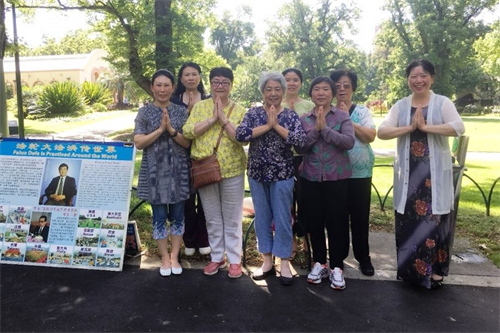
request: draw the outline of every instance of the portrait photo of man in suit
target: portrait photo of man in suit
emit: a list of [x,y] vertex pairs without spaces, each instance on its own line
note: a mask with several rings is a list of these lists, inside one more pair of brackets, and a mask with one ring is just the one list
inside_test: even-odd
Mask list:
[[48,221],[48,217],[45,215],[41,215],[38,220],[38,226],[34,227],[32,233],[36,236],[40,236],[43,238],[43,242],[46,243],[47,241],[50,227],[50,223]]
[[75,178],[71,177],[67,175],[69,167],[66,163],[59,164],[59,176],[53,178],[50,183],[45,190],[45,194],[48,200],[43,204],[47,205],[72,206],[72,199],[77,193],[76,183]]

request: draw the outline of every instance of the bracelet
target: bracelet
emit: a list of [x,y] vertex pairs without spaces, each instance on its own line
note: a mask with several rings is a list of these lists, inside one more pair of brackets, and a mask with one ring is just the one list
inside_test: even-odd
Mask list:
[[178,133],[177,130],[174,129],[174,133],[169,135],[171,136],[169,137],[176,137]]
[[224,128],[230,123],[229,119],[225,124],[222,125],[222,128]]

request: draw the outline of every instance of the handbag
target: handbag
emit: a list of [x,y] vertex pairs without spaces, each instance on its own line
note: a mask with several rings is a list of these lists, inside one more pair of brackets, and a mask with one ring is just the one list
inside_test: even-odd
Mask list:
[[[192,159],[191,174],[192,187],[195,189],[198,189],[209,185],[218,183],[222,181],[220,166],[216,155],[224,130],[224,125],[220,131],[216,146],[214,147],[213,154],[198,160]],[[227,117],[228,119],[234,107],[235,103],[234,102],[228,113]]]

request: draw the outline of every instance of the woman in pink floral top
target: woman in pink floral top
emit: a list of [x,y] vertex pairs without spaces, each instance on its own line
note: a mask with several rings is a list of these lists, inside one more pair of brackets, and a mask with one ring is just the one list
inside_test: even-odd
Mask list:
[[[331,105],[336,93],[336,88],[332,80],[328,77],[317,77],[312,81],[309,93],[316,106],[312,111],[303,115],[300,119],[306,135],[306,145],[296,150],[304,156],[301,172],[301,180],[304,202],[307,207],[306,214],[307,228],[310,233],[313,256],[315,264],[308,278],[308,283],[319,284],[325,278],[330,277],[331,288],[342,291],[345,287],[343,272],[344,265],[343,260],[347,257],[349,250],[349,217],[347,207],[348,178],[352,175],[351,165],[347,151],[354,146],[355,138],[353,126],[348,114]],[[325,226],[328,233],[328,245],[330,261],[328,266],[326,253]]]

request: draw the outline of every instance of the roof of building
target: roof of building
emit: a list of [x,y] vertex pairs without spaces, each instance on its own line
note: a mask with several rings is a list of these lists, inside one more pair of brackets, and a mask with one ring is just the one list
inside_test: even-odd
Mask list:
[[[92,58],[100,58],[107,55],[106,51],[99,49],[94,49],[91,53],[87,54],[63,55],[40,56],[24,57],[20,57],[20,68],[21,72],[30,72],[53,71],[83,70]],[[7,73],[15,72],[15,63],[14,58],[4,58],[4,72]]]

